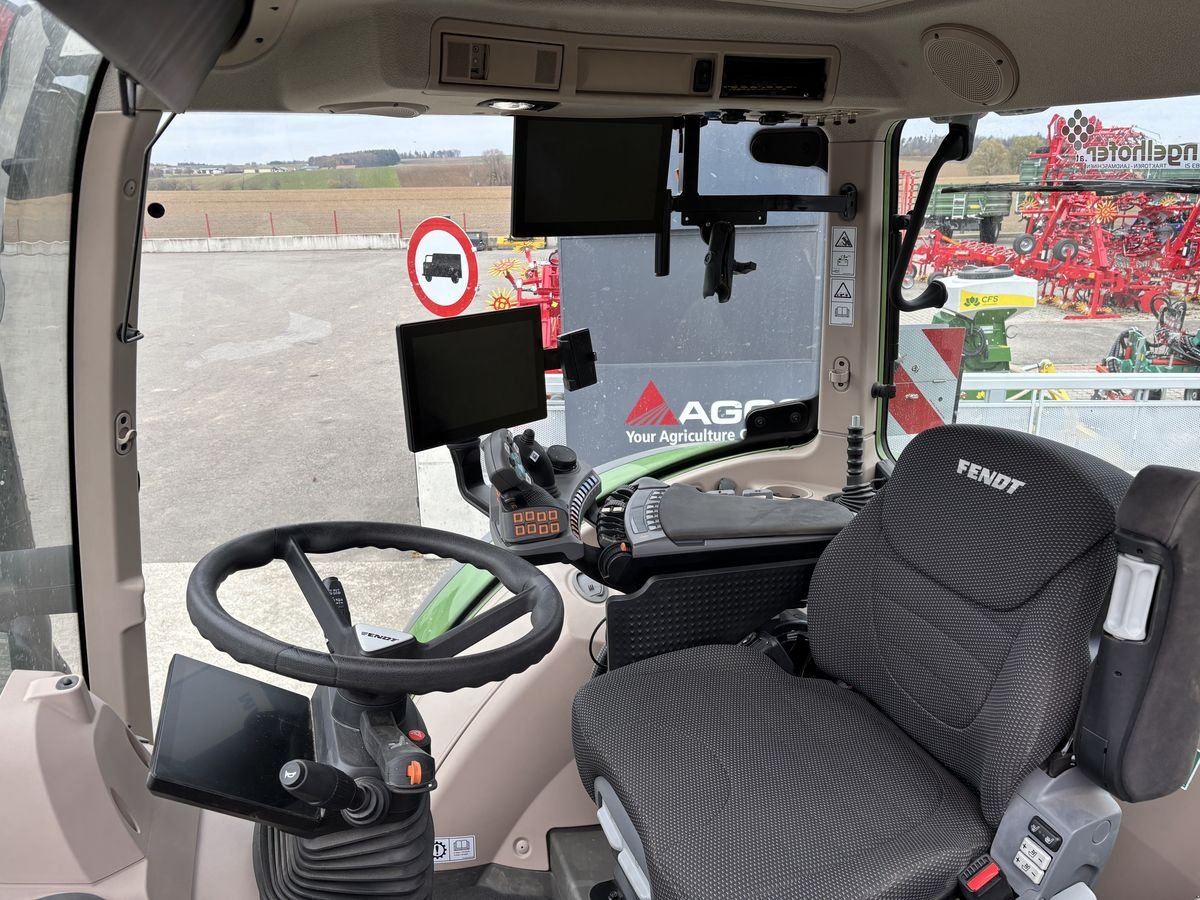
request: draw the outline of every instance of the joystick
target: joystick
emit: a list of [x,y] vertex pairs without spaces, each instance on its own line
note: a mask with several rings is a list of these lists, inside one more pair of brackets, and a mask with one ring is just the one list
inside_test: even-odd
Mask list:
[[856,513],[860,512],[877,493],[870,480],[864,477],[863,468],[863,429],[860,416],[853,415],[847,434],[847,478],[845,486],[841,492],[826,498]]
[[514,436],[513,442],[518,449],[523,464],[534,484],[545,489],[554,496],[558,495],[555,479],[555,474],[551,458],[544,447],[536,441],[533,429],[525,429],[521,434]]

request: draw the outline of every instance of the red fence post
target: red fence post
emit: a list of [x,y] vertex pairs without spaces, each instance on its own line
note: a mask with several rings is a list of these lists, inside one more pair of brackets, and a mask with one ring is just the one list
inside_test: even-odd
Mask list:
[[335,208],[333,211],[333,219],[334,229],[335,235],[340,233],[338,221],[337,212]]
[[268,215],[269,219],[271,234],[272,237],[276,236],[276,232],[274,223],[273,218],[273,212],[268,210]]
[[143,240],[148,239],[148,232],[147,227],[145,223],[143,223],[142,234]]
[[464,209],[462,216],[462,226],[465,230],[467,227],[467,215]]
[[208,213],[205,210],[204,217],[206,229],[206,235],[210,240],[212,236],[211,226]]
[[404,232],[401,211],[397,208],[398,234],[401,239],[405,238],[404,237]]

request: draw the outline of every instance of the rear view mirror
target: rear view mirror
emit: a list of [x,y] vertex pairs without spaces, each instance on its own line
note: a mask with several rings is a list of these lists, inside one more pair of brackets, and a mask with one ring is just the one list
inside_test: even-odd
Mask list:
[[757,131],[751,139],[749,150],[753,159],[761,163],[828,169],[828,139],[823,130],[815,128],[779,126],[770,126]]

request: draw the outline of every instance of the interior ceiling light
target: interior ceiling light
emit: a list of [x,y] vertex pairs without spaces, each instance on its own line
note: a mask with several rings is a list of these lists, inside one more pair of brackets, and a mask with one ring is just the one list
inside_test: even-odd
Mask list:
[[510,112],[545,111],[555,107],[559,104],[553,102],[499,99],[493,99],[480,103],[479,105],[501,111]]

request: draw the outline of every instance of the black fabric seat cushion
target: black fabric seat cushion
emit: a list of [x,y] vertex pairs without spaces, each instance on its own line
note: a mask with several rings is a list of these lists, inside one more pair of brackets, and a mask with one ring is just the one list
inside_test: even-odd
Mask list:
[[675,652],[624,667],[591,681],[578,692],[572,713],[575,754],[584,784],[590,793],[598,775],[612,783],[644,843],[655,900],[929,900],[950,895],[958,872],[989,846],[992,832],[980,813],[978,797],[862,696],[833,682],[788,675],[758,652],[739,646],[709,646]]

